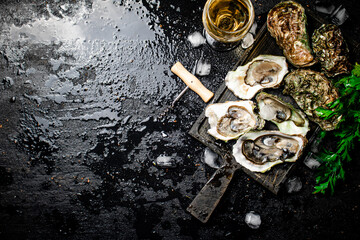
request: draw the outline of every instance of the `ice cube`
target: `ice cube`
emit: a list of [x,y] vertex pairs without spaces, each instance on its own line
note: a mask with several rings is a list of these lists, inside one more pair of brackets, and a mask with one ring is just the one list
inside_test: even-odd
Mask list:
[[305,157],[304,163],[307,167],[311,169],[315,169],[319,167],[321,164],[317,159],[315,155],[313,153],[309,153],[306,158]]
[[158,156],[154,162],[154,165],[160,168],[174,168],[176,167],[176,163],[174,159],[170,156],[169,156],[162,155]]
[[286,183],[286,188],[288,193],[297,192],[299,192],[300,191],[302,187],[302,183],[299,177],[293,177],[289,179],[288,179]]
[[250,47],[254,42],[254,37],[252,33],[247,33],[243,39],[242,40],[241,45],[243,49],[246,49]]
[[323,137],[321,133],[319,132],[321,132],[320,128],[318,128],[316,129],[314,134],[315,138],[313,141],[311,138],[310,142],[312,142],[311,145],[310,151],[313,153],[318,153],[320,149],[323,146],[321,146],[323,141]]
[[254,22],[249,31],[250,34],[251,32],[254,36],[256,33],[257,25],[258,25],[255,21]]
[[341,5],[339,8],[335,10],[331,16],[332,20],[331,19],[332,23],[333,23],[339,26],[343,24],[349,17],[349,15],[345,8],[344,7],[343,9]]
[[220,165],[219,156],[208,148],[206,148],[204,152],[204,155],[203,162],[209,166],[209,167],[217,169],[221,166]]
[[315,10],[322,13],[326,14],[330,14],[335,10],[335,6],[333,5],[325,6],[321,5],[317,5],[316,7],[315,5]]
[[192,46],[193,47],[195,48],[200,46],[206,42],[206,40],[202,35],[200,32],[195,32],[191,34],[188,37],[188,39]]
[[197,62],[196,69],[196,74],[200,76],[205,76],[210,74],[211,68],[211,64],[206,61],[206,60],[201,59]]
[[245,222],[250,228],[254,229],[258,229],[260,227],[261,223],[261,219],[260,215],[255,213],[254,211],[250,211],[250,212],[246,214],[245,218]]
[[316,153],[318,153],[320,149],[322,141],[322,139],[320,138],[316,138],[311,145],[311,152]]

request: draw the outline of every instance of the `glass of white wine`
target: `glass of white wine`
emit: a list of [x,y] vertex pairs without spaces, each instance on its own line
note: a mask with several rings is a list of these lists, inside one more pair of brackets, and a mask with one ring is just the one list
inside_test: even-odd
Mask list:
[[241,39],[245,36],[250,29],[254,21],[255,15],[253,6],[250,0],[207,0],[203,12],[202,20],[205,30],[205,36],[208,43],[213,49],[220,51],[225,51],[233,49],[239,44]]

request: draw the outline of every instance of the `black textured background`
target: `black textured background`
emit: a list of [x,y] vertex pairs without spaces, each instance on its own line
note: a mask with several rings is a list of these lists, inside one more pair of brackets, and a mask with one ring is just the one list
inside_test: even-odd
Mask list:
[[[227,72],[234,66],[242,52],[241,47],[226,53],[215,52],[206,45],[194,49],[187,40],[187,36],[195,31],[202,32],[201,13],[205,1],[139,0],[79,0],[19,1],[0,1],[0,234],[0,239],[326,239],[359,239],[360,168],[358,151],[354,151],[354,160],[345,166],[346,180],[338,184],[334,195],[312,195],[316,172],[299,163],[292,175],[301,178],[304,187],[297,193],[288,193],[283,189],[275,196],[239,170],[207,225],[203,224],[186,212],[186,208],[215,170],[202,162],[205,147],[186,134],[206,105],[196,94],[190,91],[185,94],[175,108],[163,118],[158,118],[185,85],[171,73],[170,66],[179,60],[190,70],[203,51],[204,56],[212,65],[211,74],[200,79],[210,90],[215,91],[222,82]],[[344,6],[351,16],[340,28],[356,41],[360,42],[359,27],[359,1],[323,1],[300,1],[311,9],[320,4]],[[278,1],[253,0],[259,27],[263,25],[267,13]],[[258,230],[250,229],[244,222],[245,213],[255,211],[261,216],[262,224]],[[160,155],[173,156],[176,167],[167,169],[157,168],[152,162]],[[324,19],[329,17],[325,14],[319,13]]]

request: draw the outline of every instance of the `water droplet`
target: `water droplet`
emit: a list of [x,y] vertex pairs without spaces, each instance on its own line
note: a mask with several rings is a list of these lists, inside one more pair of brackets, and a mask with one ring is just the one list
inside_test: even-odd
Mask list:
[[14,96],[10,98],[10,102],[13,103],[16,101],[16,97]]

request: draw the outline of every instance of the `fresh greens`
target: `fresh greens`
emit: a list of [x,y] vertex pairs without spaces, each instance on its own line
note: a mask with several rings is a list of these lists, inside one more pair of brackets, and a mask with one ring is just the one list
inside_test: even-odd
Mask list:
[[352,160],[351,153],[354,147],[354,143],[360,140],[360,88],[360,64],[356,63],[350,75],[342,78],[334,84],[339,89],[340,97],[336,100],[328,105],[329,109],[323,108],[317,108],[317,114],[324,119],[331,119],[341,116],[341,120],[335,130],[328,132],[322,132],[321,137],[329,136],[335,138],[337,142],[336,149],[332,151],[324,148],[319,155],[320,159],[323,161],[316,178],[316,184],[314,193],[325,193],[330,186],[331,194],[334,194],[334,187],[336,182],[345,178],[345,172],[343,168],[343,164]]

